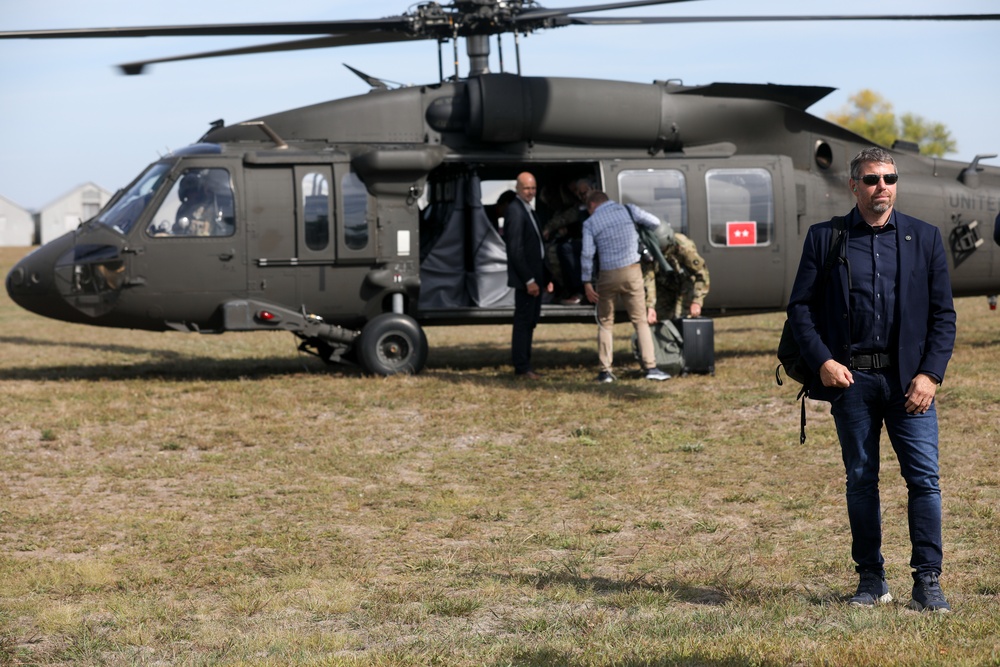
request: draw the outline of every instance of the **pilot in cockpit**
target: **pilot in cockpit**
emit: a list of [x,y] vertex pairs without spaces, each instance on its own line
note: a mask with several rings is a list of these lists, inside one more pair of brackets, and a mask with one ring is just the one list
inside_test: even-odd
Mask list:
[[209,236],[226,235],[219,230],[222,223],[222,212],[216,202],[216,193],[212,176],[213,170],[191,170],[180,179],[178,193],[181,202],[178,208],[172,234],[176,235]]

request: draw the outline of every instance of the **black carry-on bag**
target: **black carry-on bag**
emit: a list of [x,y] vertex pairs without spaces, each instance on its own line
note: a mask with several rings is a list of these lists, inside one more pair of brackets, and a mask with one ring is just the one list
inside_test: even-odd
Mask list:
[[714,323],[712,319],[703,317],[683,318],[675,320],[675,325],[680,332],[683,341],[684,373],[705,374],[714,375],[715,368],[714,355]]

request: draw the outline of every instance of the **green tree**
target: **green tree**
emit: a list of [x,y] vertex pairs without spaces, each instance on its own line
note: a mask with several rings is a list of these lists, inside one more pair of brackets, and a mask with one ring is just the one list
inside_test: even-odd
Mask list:
[[915,114],[906,113],[897,119],[891,104],[879,94],[869,89],[864,89],[849,98],[851,105],[842,109],[838,112],[827,113],[827,119],[844,127],[880,145],[890,146],[898,139],[916,143],[923,155],[938,157],[957,150],[957,144],[951,137],[950,132],[944,124],[927,120]]

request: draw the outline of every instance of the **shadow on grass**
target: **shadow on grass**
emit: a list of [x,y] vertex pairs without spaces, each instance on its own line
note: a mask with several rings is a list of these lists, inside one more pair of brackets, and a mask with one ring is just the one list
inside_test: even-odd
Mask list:
[[661,595],[668,599],[685,603],[709,606],[722,606],[734,597],[726,591],[726,587],[712,587],[696,586],[675,579],[667,581],[650,581],[644,577],[625,579],[611,579],[603,577],[582,577],[569,570],[529,574],[495,575],[495,578],[511,580],[520,585],[528,585],[538,590],[557,585],[569,586],[580,592],[591,592],[598,595],[639,592],[646,592]]
[[[702,655],[696,651],[688,653],[669,653],[652,658],[639,657],[631,658],[624,656],[614,662],[617,667],[671,667],[675,666],[694,667],[743,667],[749,663],[746,655],[737,654],[721,657]],[[515,667],[549,667],[553,665],[572,667],[595,664],[593,657],[580,657],[569,653],[543,647],[535,650],[518,652],[510,658],[493,664],[498,665],[511,665]],[[786,664],[780,661],[761,660],[755,659],[752,664],[762,667],[777,667]]]
[[[207,380],[218,381],[232,381],[276,376],[320,373],[345,376],[361,376],[360,370],[346,365],[328,366],[319,361],[310,358],[280,357],[235,360],[198,356],[189,356],[174,352],[164,355],[165,361],[112,364],[78,365],[59,365],[5,368],[2,373],[5,380],[54,381],[87,381],[155,379],[175,381]],[[145,350],[144,354],[156,357],[155,351]]]
[[[4,368],[1,373],[6,380],[54,381],[93,380],[130,380],[152,378],[180,381],[201,380],[221,381],[303,374],[325,374],[334,377],[360,377],[364,374],[358,366],[347,364],[327,364],[312,356],[306,354],[260,358],[219,358],[201,355],[191,355],[176,351],[109,344],[71,344],[88,350],[146,358],[135,362],[84,364],[61,363],[42,366],[16,366]],[[474,352],[470,358],[468,350],[455,348],[443,361],[434,353],[423,374],[439,380],[462,384],[494,385],[498,383],[521,383],[507,368],[501,370],[503,362],[485,353]],[[546,382],[532,385],[547,389],[579,390],[582,382],[572,379],[574,363],[560,367],[551,359],[544,369],[552,372]],[[0,337],[0,343],[7,343],[57,348],[68,345],[52,342]],[[468,372],[492,368],[502,374],[473,374]],[[585,373],[588,389],[601,387],[590,387],[590,372]],[[460,357],[464,359],[461,363],[446,363],[449,359],[453,362]],[[569,379],[556,381],[557,374]]]
[[160,350],[131,346],[113,344],[52,341],[48,340],[30,338],[22,336],[0,336],[0,344],[18,345],[30,347],[43,348],[47,347],[56,348],[77,348],[100,352],[127,355],[138,355],[158,357],[165,359],[176,359],[184,357],[180,353],[170,350]]
[[[75,381],[132,380],[153,378],[176,381],[206,380],[225,381],[302,374],[323,374],[338,378],[356,378],[364,375],[359,367],[348,363],[327,364],[313,356],[305,354],[259,358],[223,358],[188,354],[174,350],[108,343],[70,343],[17,336],[0,337],[0,343],[39,348],[77,348],[88,351],[143,358],[134,363],[58,364],[8,367],[2,370],[3,379],[11,380],[46,381]],[[509,360],[509,348],[492,343],[483,342],[457,346],[440,346],[432,349],[423,375],[451,383],[494,386],[499,383],[549,391],[581,392],[635,399],[656,398],[655,383],[642,382],[637,363],[633,358],[619,359],[619,382],[602,386],[593,381],[597,372],[596,348],[581,346],[574,350],[561,350],[538,346],[535,351],[536,367],[546,378],[541,382],[528,382],[513,375]],[[67,359],[66,354],[59,354],[60,359]]]
[[[511,354],[509,346],[490,342],[482,342],[460,345],[438,345],[430,349],[429,363],[430,367],[457,370],[474,370],[486,367],[506,367],[506,371],[511,371]],[[589,346],[579,346],[573,350],[557,349],[536,343],[532,353],[535,369],[542,373],[545,369],[560,369],[576,366],[594,366],[596,376],[597,356],[596,344]],[[630,358],[621,362],[633,362]]]

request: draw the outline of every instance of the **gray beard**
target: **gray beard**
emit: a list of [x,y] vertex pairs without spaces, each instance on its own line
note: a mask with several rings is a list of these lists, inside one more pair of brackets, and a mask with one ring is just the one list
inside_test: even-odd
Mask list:
[[891,206],[888,204],[881,203],[873,205],[873,211],[880,214],[887,212]]

